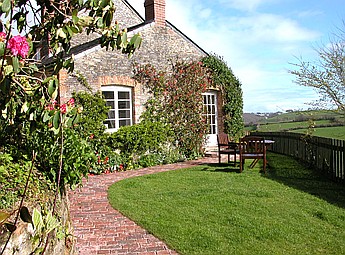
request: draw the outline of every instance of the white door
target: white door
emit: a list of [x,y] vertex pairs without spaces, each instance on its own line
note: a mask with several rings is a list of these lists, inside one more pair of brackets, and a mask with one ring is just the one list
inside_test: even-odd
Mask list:
[[209,126],[209,130],[207,136],[207,138],[206,147],[210,147],[217,146],[217,137],[218,123],[217,102],[217,96],[216,92],[207,92],[203,94],[204,113],[206,116],[207,122]]

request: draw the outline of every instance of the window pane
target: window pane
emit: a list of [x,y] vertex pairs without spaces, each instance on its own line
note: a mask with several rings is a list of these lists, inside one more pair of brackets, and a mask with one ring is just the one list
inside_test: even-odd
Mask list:
[[216,134],[216,127],[217,126],[213,125],[211,127],[211,134]]
[[105,99],[114,99],[114,92],[112,91],[103,91],[102,93]]
[[215,96],[211,96],[211,104],[215,104]]
[[118,99],[130,99],[130,93],[128,92],[124,92],[120,91],[122,92],[118,92]]
[[215,105],[212,105],[212,108],[211,113],[214,114],[215,114],[216,109],[215,111]]
[[116,128],[115,124],[115,120],[106,120],[104,123],[105,125],[108,129],[115,128]]
[[108,119],[115,119],[115,111],[110,110],[108,113]]
[[128,101],[119,101],[118,104],[118,108],[121,109],[129,109],[130,107],[130,102]]
[[127,120],[119,120],[119,127],[131,125],[131,121],[129,119]]
[[115,102],[113,101],[106,101],[106,106],[110,106],[111,109],[115,109]]
[[119,118],[130,118],[130,111],[128,110],[119,110]]

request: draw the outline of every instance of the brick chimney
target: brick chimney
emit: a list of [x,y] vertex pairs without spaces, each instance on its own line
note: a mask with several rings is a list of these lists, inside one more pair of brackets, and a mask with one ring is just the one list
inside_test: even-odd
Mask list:
[[161,26],[165,26],[165,4],[166,6],[165,0],[145,0],[144,6],[145,8],[145,22],[150,22],[154,21],[156,25]]

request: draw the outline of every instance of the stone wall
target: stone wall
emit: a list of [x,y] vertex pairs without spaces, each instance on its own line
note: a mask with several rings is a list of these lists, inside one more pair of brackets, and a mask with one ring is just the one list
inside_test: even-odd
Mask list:
[[[153,22],[142,26],[136,31],[141,33],[143,41],[141,48],[137,50],[131,59],[118,51],[107,51],[97,46],[81,53],[76,55],[75,64],[75,73],[80,73],[85,77],[88,84],[94,92],[100,90],[101,86],[112,85],[123,85],[133,87],[134,103],[134,122],[137,122],[140,115],[144,110],[143,105],[149,96],[143,90],[143,88],[132,79],[133,71],[132,72],[134,63],[145,64],[149,63],[161,70],[169,69],[172,62],[179,60],[189,61],[199,59],[205,55],[205,53],[188,40],[178,31],[170,26],[163,27],[155,26]],[[73,91],[87,90],[72,76],[68,76],[63,71],[60,75],[60,79],[62,86],[60,93],[62,101],[67,101]]]
[[[32,238],[34,233],[34,230],[31,223],[25,223],[20,218],[17,224],[17,228],[12,234],[11,238],[4,251],[3,255],[31,255],[34,249]],[[54,255],[71,255],[75,254],[74,242],[71,235],[61,239],[57,238],[55,231],[52,231],[47,248],[45,254]],[[57,212],[61,221],[62,226],[69,234],[73,233],[72,229],[72,225],[69,214],[68,198],[64,197],[63,199],[58,202]],[[9,232],[2,227],[0,230],[0,250],[1,252],[9,235]],[[29,208],[31,214],[33,208]]]
[[[114,4],[116,7],[114,15],[114,22],[117,21],[119,22],[120,28],[127,28],[140,24],[144,22],[143,18],[134,10],[130,7],[126,1],[120,0],[113,0]],[[96,33],[92,33],[88,35],[85,33],[83,33],[77,37],[73,38],[72,42],[71,43],[72,47],[83,44],[84,43],[89,42],[99,37],[100,36]]]

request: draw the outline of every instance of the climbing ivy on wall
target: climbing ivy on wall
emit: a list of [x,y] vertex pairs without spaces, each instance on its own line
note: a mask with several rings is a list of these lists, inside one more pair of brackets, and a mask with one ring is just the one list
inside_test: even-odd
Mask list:
[[203,104],[202,95],[210,85],[210,82],[208,69],[204,68],[202,62],[196,61],[191,62],[181,62],[173,63],[171,72],[159,71],[151,65],[136,66],[134,70],[134,79],[141,83],[144,87],[152,96],[146,104],[146,110],[141,117],[143,121],[148,120],[153,122],[158,121],[168,124],[174,133],[174,138],[181,153],[188,158],[192,158],[203,154],[204,138],[207,132],[207,123],[203,111]]
[[214,86],[220,89],[222,93],[223,103],[223,108],[222,108],[224,119],[223,118],[224,126],[224,132],[228,133],[232,137],[237,138],[242,136],[244,124],[243,119],[243,95],[241,85],[241,83],[238,79],[233,73],[230,67],[229,68],[223,58],[214,54],[208,56],[203,58],[202,61],[208,68],[212,70],[212,78]]

